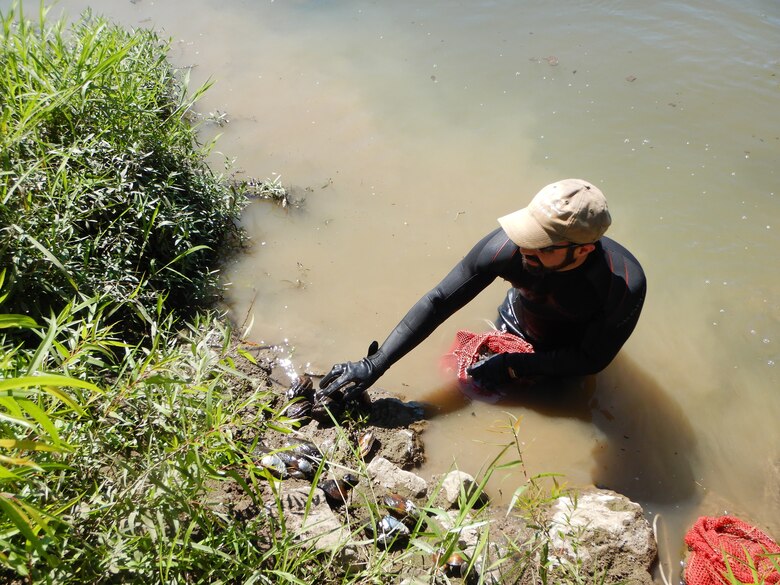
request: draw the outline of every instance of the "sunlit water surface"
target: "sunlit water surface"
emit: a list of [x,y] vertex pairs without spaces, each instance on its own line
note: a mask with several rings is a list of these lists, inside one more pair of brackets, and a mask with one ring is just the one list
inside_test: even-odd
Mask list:
[[[661,514],[663,561],[676,565],[683,551],[682,534],[699,513],[737,512],[780,536],[780,397],[776,362],[780,360],[780,282],[777,258],[780,229],[777,171],[780,148],[780,3],[768,0],[533,2],[408,2],[62,0],[57,7],[74,17],[86,6],[130,27],[152,27],[174,40],[173,60],[190,68],[193,84],[214,80],[198,111],[221,121],[203,127],[208,137],[220,133],[214,168],[230,159],[243,176],[278,179],[306,202],[301,209],[281,209],[256,201],[245,212],[244,223],[255,244],[249,254],[227,270],[231,313],[238,323],[251,324],[250,339],[290,347],[294,372],[325,372],[333,362],[362,357],[371,339],[382,340],[411,305],[443,277],[477,239],[495,227],[498,216],[521,207],[542,185],[564,177],[585,177],[606,191],[614,221],[609,234],[631,249],[646,268],[650,291],[639,326],[617,360],[597,377],[550,385],[512,405],[464,401],[444,380],[437,364],[459,328],[484,330],[508,285],[496,283],[384,376],[379,385],[410,400],[435,402],[441,409],[424,434],[428,458],[423,475],[457,467],[476,475],[513,438],[508,428],[514,419],[528,474],[557,472],[573,485],[593,483],[613,488],[642,503],[650,519]],[[505,504],[522,479],[520,472],[495,477],[490,493]]]

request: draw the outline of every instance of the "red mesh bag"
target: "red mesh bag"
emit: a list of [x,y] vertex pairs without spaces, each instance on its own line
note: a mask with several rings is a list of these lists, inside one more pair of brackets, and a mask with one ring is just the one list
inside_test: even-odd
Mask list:
[[511,352],[516,353],[533,353],[533,346],[518,336],[502,331],[492,331],[480,333],[475,333],[460,329],[456,334],[455,340],[450,352],[445,358],[454,359],[457,370],[458,379],[464,382],[468,379],[466,369],[479,360],[494,354]]
[[[780,564],[780,557],[773,559],[769,555],[780,553],[780,546],[770,537],[760,530],[739,519],[729,516],[720,517],[700,517],[686,535],[685,540],[690,552],[685,574],[686,585],[721,585],[729,583],[725,576],[728,572],[727,564],[739,583],[759,583],[773,584],[780,583],[780,576],[774,564]],[[759,581],[754,578],[751,566],[755,568]]]

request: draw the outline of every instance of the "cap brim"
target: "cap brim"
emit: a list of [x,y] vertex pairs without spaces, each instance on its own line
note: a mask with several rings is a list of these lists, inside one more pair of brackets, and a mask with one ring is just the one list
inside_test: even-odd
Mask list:
[[556,244],[565,241],[555,234],[551,234],[544,230],[542,226],[532,217],[526,208],[498,218],[498,222],[513,242],[522,248],[537,249]]

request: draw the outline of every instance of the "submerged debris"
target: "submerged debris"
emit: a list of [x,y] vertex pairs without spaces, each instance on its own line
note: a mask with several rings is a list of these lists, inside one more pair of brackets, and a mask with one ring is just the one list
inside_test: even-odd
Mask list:
[[281,183],[281,176],[277,175],[274,179],[267,179],[263,181],[253,178],[234,181],[233,187],[241,192],[249,199],[269,200],[284,208],[290,207],[295,208],[301,208],[304,200],[294,199],[289,192]]

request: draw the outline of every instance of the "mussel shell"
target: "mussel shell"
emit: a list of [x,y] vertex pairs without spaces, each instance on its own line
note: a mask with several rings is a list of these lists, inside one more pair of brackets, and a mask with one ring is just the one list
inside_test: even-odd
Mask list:
[[286,415],[291,418],[296,419],[301,419],[310,418],[312,411],[312,403],[307,400],[302,400],[300,401],[289,404],[286,410]]
[[387,494],[382,499],[382,503],[392,515],[399,519],[412,518],[416,518],[419,514],[419,510],[415,504],[409,499],[404,498],[397,494]]
[[283,450],[275,453],[284,463],[287,467],[294,468],[300,468],[306,470],[312,469],[311,463],[306,458],[291,451]]
[[452,553],[440,566],[447,577],[461,577],[464,575],[468,565],[466,559],[458,553]]
[[308,459],[311,461],[319,462],[323,458],[323,454],[315,444],[304,440],[295,440],[286,442],[286,446],[291,447],[294,454],[299,455]]
[[288,475],[287,471],[287,467],[283,460],[276,454],[267,454],[262,457],[260,462],[262,466],[266,468],[275,476],[283,479]]
[[360,478],[355,475],[351,473],[346,473],[342,478],[342,482],[350,488],[355,486],[360,482]]
[[400,522],[392,516],[388,515],[381,519],[377,527],[379,532],[388,536],[396,533],[401,534],[408,534],[408,529]]
[[377,525],[376,539],[378,544],[385,547],[390,545],[397,540],[402,540],[409,535],[409,529],[401,522],[392,516],[388,515],[383,517]]
[[297,398],[303,398],[308,401],[312,402],[314,398],[313,380],[308,376],[302,376],[296,380],[290,388],[286,392],[286,397],[290,400]]
[[308,478],[313,477],[315,472],[315,468],[312,463],[308,460],[302,457],[297,457],[288,465],[288,469],[292,475],[293,470],[294,471],[302,475],[303,477]]
[[359,478],[353,474],[347,473],[340,479],[335,480],[331,479],[322,480],[317,486],[324,491],[328,499],[334,504],[339,505],[344,503],[349,492],[359,482]]
[[328,479],[319,483],[318,487],[322,489],[329,501],[337,506],[345,503],[347,495],[352,487],[341,480]]
[[374,435],[370,430],[362,435],[359,441],[359,451],[361,458],[365,458],[369,456],[373,449],[376,444],[376,439]]
[[296,457],[295,464],[291,466],[305,473],[314,473],[314,467],[312,463],[307,458],[300,456],[302,457]]
[[332,423],[332,419],[338,419],[343,415],[345,408],[341,402],[330,397],[327,397],[322,400],[313,406],[311,414],[312,418],[322,423]]

